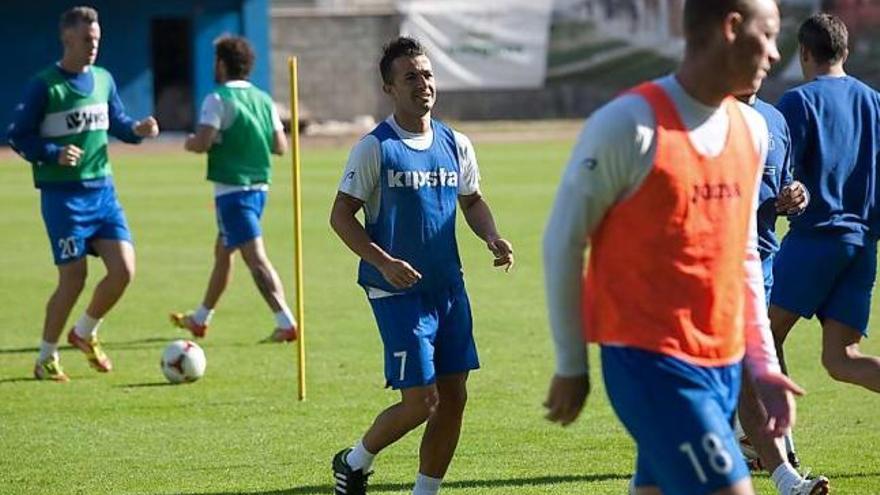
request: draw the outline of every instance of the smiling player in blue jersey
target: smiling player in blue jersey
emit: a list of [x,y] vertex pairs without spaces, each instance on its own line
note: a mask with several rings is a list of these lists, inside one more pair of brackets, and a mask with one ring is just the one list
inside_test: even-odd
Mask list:
[[[330,224],[345,244],[361,258],[358,280],[365,290],[376,319],[383,343],[387,386],[400,390],[401,401],[383,411],[356,446],[341,450],[333,459],[336,495],[364,495],[374,456],[427,420],[421,444],[419,469],[413,495],[436,495],[458,443],[467,394],[466,383],[469,371],[480,367],[473,337],[470,305],[464,285],[455,235],[456,212],[459,207],[473,232],[483,240],[495,258],[495,265],[510,267],[513,263],[512,245],[498,234],[490,209],[480,193],[478,166],[470,140],[430,116],[437,95],[431,63],[419,42],[402,36],[386,46],[380,64],[384,92],[390,97],[394,112],[353,148],[332,209]],[[366,219],[362,225],[354,215],[363,208]]]
[[108,273],[96,286],[89,305],[68,335],[68,342],[85,353],[90,365],[99,372],[109,372],[113,366],[97,339],[97,329],[105,315],[118,301],[134,274],[135,258],[131,235],[122,209],[117,199],[107,152],[108,133],[125,142],[138,143],[145,137],[155,137],[160,130],[153,116],[137,122],[126,115],[111,74],[95,64],[101,35],[97,11],[88,7],[75,7],[61,14],[60,33],[64,49],[61,60],[37,74],[27,87],[24,100],[17,107],[8,134],[10,145],[32,165],[35,186],[41,191],[41,209],[59,275],[58,284],[47,304],[40,352],[34,370],[35,378],[66,382],[68,377],[61,368],[57,351],[59,338],[71,311],[84,287],[87,273],[86,253],[100,256]]

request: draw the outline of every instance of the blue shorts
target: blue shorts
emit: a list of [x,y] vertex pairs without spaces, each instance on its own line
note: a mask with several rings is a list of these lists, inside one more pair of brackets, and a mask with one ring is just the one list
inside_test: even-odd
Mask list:
[[56,266],[75,261],[89,254],[96,255],[90,241],[97,239],[116,240],[132,243],[132,237],[122,208],[117,198],[114,186],[110,184],[99,188],[59,189],[41,188],[41,210]]
[[262,216],[267,197],[267,191],[242,191],[215,196],[215,206],[219,233],[224,246],[229,249],[238,247],[261,236],[260,220]]
[[775,284],[771,300],[772,304],[807,318],[817,315],[820,320],[831,319],[847,325],[867,336],[872,291],[876,275],[876,243],[870,242],[864,246],[847,243],[833,237],[821,237],[790,232],[783,241],[774,266]]
[[771,297],[774,279],[773,276],[773,270],[775,255],[773,254],[768,254],[762,261],[762,268],[766,303],[769,307]]
[[416,292],[379,298],[369,299],[383,341],[386,385],[394,389],[402,389],[433,384],[439,376],[460,373],[479,368],[479,362],[472,330],[473,324],[468,296],[463,282],[444,290],[430,293]]
[[672,357],[632,348],[603,346],[601,350],[603,374],[607,393],[614,410],[637,444],[635,486],[658,486],[663,493],[681,495],[707,495],[734,484],[750,476],[731,426],[740,388],[741,364],[718,367],[700,367]]

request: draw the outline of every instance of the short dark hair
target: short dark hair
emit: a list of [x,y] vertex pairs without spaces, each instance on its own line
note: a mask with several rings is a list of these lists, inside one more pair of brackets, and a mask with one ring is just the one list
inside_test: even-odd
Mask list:
[[693,42],[705,40],[715,27],[731,12],[738,12],[747,16],[751,9],[749,0],[686,0],[684,8],[683,23],[685,38]]
[[61,14],[59,25],[60,31],[75,27],[81,23],[85,23],[89,24],[98,22],[98,12],[94,8],[86,6],[78,6],[69,9]]
[[383,54],[379,64],[380,72],[383,82],[390,84],[393,80],[392,73],[392,67],[393,61],[399,57],[405,56],[410,58],[427,54],[419,41],[411,37],[401,36],[387,43],[383,48]]
[[839,62],[846,55],[848,42],[848,32],[845,24],[840,18],[828,13],[817,13],[812,15],[801,24],[798,33],[798,41],[813,57],[819,64]]
[[256,57],[252,47],[245,37],[235,36],[223,36],[214,41],[216,57],[225,65],[226,73],[229,79],[246,79],[251,73]]

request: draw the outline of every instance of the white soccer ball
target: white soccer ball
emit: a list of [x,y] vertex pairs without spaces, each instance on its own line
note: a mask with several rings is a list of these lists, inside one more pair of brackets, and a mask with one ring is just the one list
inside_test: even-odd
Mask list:
[[202,348],[194,342],[187,340],[176,340],[167,346],[163,353],[161,361],[161,369],[168,381],[175,384],[187,382],[194,382],[203,376],[206,368],[206,357]]

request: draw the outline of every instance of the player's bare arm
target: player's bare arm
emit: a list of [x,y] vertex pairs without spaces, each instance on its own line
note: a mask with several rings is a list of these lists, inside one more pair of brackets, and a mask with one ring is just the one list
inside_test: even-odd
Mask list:
[[397,259],[391,256],[372,241],[360,221],[355,216],[363,206],[364,201],[344,193],[338,192],[333,204],[330,219],[330,225],[344,243],[357,255],[377,268],[382,274],[384,278],[396,288],[405,289],[417,283],[421,278],[421,274],[417,271],[405,260]]
[[197,153],[205,153],[210,149],[219,132],[217,128],[205,125],[199,125],[196,133],[189,135],[184,144],[185,150]]
[[499,235],[490,209],[479,192],[468,195],[459,196],[459,203],[462,213],[473,232],[479,237],[486,242],[488,248],[495,257],[493,264],[497,267],[504,267],[506,273],[514,266],[514,258],[512,244]]
[[278,130],[274,131],[273,135],[272,150],[271,148],[272,153],[276,155],[281,156],[285,154],[288,148],[288,142],[285,134],[282,128]]

